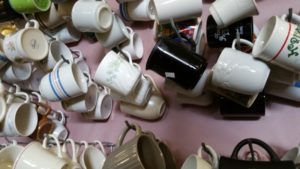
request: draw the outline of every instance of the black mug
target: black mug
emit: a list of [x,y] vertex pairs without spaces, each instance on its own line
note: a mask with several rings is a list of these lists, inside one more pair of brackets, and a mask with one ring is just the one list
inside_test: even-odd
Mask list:
[[245,39],[251,42],[253,42],[254,33],[253,32],[253,18],[249,17],[234,23],[224,28],[218,28],[218,27],[215,21],[211,15],[209,15],[207,19],[206,33],[207,37],[207,43],[210,48],[212,48],[231,47],[233,40],[237,38],[237,31],[239,32],[240,36],[241,39]]
[[190,50],[181,44],[175,42],[171,39],[166,37],[161,37],[163,38],[159,38],[157,42],[150,55],[146,64],[146,70],[150,69],[162,76],[169,79],[173,81],[183,88],[186,89],[193,89],[201,77],[206,68],[207,64],[206,60],[201,56]]
[[22,18],[22,15],[19,14],[14,11],[11,7],[9,3],[9,0],[0,0],[0,22],[10,21],[18,18]]

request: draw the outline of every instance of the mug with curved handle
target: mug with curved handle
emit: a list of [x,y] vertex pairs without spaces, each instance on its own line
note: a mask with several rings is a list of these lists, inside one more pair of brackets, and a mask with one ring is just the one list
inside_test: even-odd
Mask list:
[[117,143],[117,147],[107,158],[104,164],[103,169],[129,169],[127,168],[136,169],[141,169],[139,168],[148,169],[158,168],[161,169],[165,169],[165,162],[162,154],[156,142],[149,136],[142,134],[141,129],[136,123],[132,125],[136,132],[135,136],[129,141],[127,143],[123,144],[125,137],[132,127],[127,126],[119,137]]
[[[17,159],[17,158],[22,151],[23,151],[24,147],[20,145],[14,140],[13,140],[11,144],[7,145],[1,149],[0,150],[0,168],[3,169],[11,169],[14,163]],[[2,146],[1,144],[0,148]]]
[[[82,168],[78,162],[77,157],[76,150],[76,146],[74,140],[73,140],[69,138],[65,141],[65,142],[62,147],[62,151],[63,159],[67,161],[68,163],[68,168],[66,169],[82,169]],[[71,146],[71,154],[69,157],[67,149],[67,144],[70,144]]]
[[89,146],[87,142],[86,141],[82,141],[80,142],[84,147],[84,149],[79,158],[80,163],[83,169],[95,169],[102,168],[103,165],[106,158],[104,153],[105,152],[93,146]]

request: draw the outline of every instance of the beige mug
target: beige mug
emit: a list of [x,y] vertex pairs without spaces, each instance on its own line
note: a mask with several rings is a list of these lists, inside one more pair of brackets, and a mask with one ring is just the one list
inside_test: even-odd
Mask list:
[[165,164],[164,158],[156,142],[149,136],[142,133],[140,126],[133,124],[136,131],[136,135],[131,140],[124,144],[123,143],[126,135],[131,129],[130,127],[126,127],[123,132],[120,136],[117,143],[117,148],[109,155],[104,164],[103,169],[155,169],[166,169]]

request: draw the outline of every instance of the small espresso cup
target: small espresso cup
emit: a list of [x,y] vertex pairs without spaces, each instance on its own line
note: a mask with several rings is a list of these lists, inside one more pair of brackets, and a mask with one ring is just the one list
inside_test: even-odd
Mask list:
[[2,79],[8,82],[14,83],[15,82],[25,81],[26,80],[30,78],[32,71],[32,64],[30,63],[24,63],[22,64],[14,63],[10,65],[2,72]]
[[[24,62],[36,61],[44,59],[47,56],[48,52],[48,44],[44,34],[39,29],[39,23],[35,20],[30,20],[30,21],[26,23],[25,28],[22,29],[15,33],[5,37],[3,41],[3,50],[7,57],[7,58],[13,62],[23,63]],[[34,24],[31,27],[30,24]]]
[[[118,140],[117,147],[107,158],[104,164],[103,169],[122,169],[133,168],[154,169],[152,168],[161,169],[165,169],[165,163],[164,158],[157,144],[154,139],[150,136],[142,134],[140,126],[135,124],[136,136],[127,142],[128,143],[123,144],[125,137],[130,130],[130,128],[126,127],[123,132],[120,136]],[[146,151],[148,153],[142,153]]]
[[203,146],[200,147],[197,155],[190,155],[184,162],[181,168],[182,169],[213,169],[218,168],[219,159],[217,154],[213,149],[213,148],[208,145],[205,145],[207,150],[209,151],[209,155],[210,155],[212,160],[210,163],[204,159],[203,158],[202,156]]
[[170,1],[167,3],[163,2],[165,1],[158,0],[154,0],[154,4],[155,8],[153,11],[156,17],[156,21],[160,24],[166,23],[170,21],[170,18],[172,18],[176,21],[186,20],[186,19],[199,17],[202,13],[202,1],[196,0],[185,0],[187,1],[177,0]]
[[90,120],[107,120],[110,116],[112,112],[113,108],[113,100],[107,88],[103,88],[97,92],[98,96],[97,99],[97,103],[95,109],[89,112],[83,113],[82,114],[83,117]]
[[50,7],[51,5],[51,1],[49,0],[41,0],[43,1],[31,0],[22,1],[16,0],[8,0],[10,5],[12,9],[19,13],[24,13],[29,14],[37,12],[43,12],[47,11]]
[[42,26],[46,27],[48,29],[54,29],[65,23],[65,21],[58,12],[58,6],[53,3],[51,3],[50,9],[48,11],[35,14],[35,18],[40,22]]
[[[268,78],[270,71],[269,67],[263,62],[254,59],[252,55],[245,53],[240,51],[235,48],[236,41],[235,39],[231,48],[225,48],[222,52],[217,62],[213,68],[212,79],[212,83],[216,86],[239,93],[249,95],[253,95],[258,93],[263,90]],[[252,43],[246,40],[241,39],[240,43],[246,44],[252,47]],[[249,79],[253,79],[250,82]]]
[[11,144],[0,150],[0,168],[3,169],[11,169],[11,168],[21,152],[23,151],[24,147],[20,145],[19,146],[15,140],[13,140],[12,144]]
[[69,99],[73,97],[75,97],[87,92],[88,88],[86,79],[84,75],[77,65],[72,62],[74,61],[68,60],[69,64],[65,65],[61,65],[64,63],[64,60],[60,60],[56,65],[53,70],[53,71],[44,76],[41,81],[39,88],[42,97],[50,101],[60,101]]
[[144,53],[143,41],[142,40],[140,36],[129,27],[127,27],[127,29],[130,35],[129,34],[129,39],[128,41],[123,43],[120,47],[122,51],[127,51],[131,56],[133,61],[134,60],[138,60],[142,58]]
[[124,54],[129,58],[129,62],[127,61],[123,58],[121,53],[118,54],[113,51],[109,51],[105,56],[99,65],[96,71],[94,80],[98,83],[105,86],[109,87],[110,89],[115,91],[121,95],[126,96],[130,94],[135,88],[139,82],[141,78],[141,71],[132,64],[131,59],[128,53]]
[[[34,141],[30,143],[26,146],[22,152],[18,157],[18,159],[14,164],[14,169],[32,169],[32,166],[35,166],[35,168],[47,168],[64,169],[68,166],[66,161],[62,159],[62,157],[61,146],[57,138],[52,135],[48,135],[44,140],[42,144],[36,141]],[[54,140],[57,146],[57,154],[54,154],[48,150],[48,146],[47,145],[49,141],[49,137]]]
[[120,12],[123,18],[127,20],[134,21],[150,21],[155,19],[155,15],[154,13],[155,7],[154,9],[154,4],[153,0],[141,0],[143,1],[138,0],[137,1],[131,2],[121,3],[120,6]]
[[94,144],[98,144],[100,148],[100,149],[94,146],[89,146],[87,142],[86,141],[82,141],[79,143],[84,146],[83,150],[79,158],[79,161],[82,167],[82,169],[95,169],[102,168],[106,159],[105,150],[101,142],[97,141],[94,142]]
[[275,16],[271,17],[261,30],[254,44],[252,54],[256,57],[274,64],[288,70],[298,73],[300,72],[300,65],[299,67],[300,61],[299,57],[300,55],[300,25],[299,27],[300,20],[300,16],[293,13],[292,18],[292,23],[286,22],[286,15],[282,16],[282,18]]
[[95,35],[97,39],[104,48],[109,49],[113,48],[126,41],[130,38],[130,35],[127,28],[123,22],[118,16],[114,14],[113,16],[113,20],[112,27],[111,29],[104,33],[96,33]]
[[76,28],[82,32],[95,32],[100,33],[106,32],[111,28],[113,21],[114,17],[113,19],[112,11],[110,7],[104,0],[100,1],[92,0],[78,0],[74,5],[72,9],[72,22]]
[[62,41],[56,40],[52,40],[54,41],[50,41],[49,46],[49,52],[47,57],[40,61],[36,62],[36,65],[45,72],[49,72],[54,68],[58,61],[62,59],[63,56],[66,59],[70,60],[72,59],[72,55],[71,51],[68,46],[66,46]]
[[189,50],[184,46],[180,44],[175,42],[168,38],[160,38],[153,49],[150,55],[146,64],[146,70],[150,69],[154,71],[160,75],[173,81],[185,89],[193,89],[196,85],[200,78],[206,68],[207,64],[206,60],[201,56]]
[[[257,15],[258,11],[257,6],[255,0],[242,0],[244,1],[236,0],[229,0],[231,1],[223,0],[215,0],[211,5],[209,9],[210,12],[212,16],[220,29],[227,26],[239,20],[241,20],[245,18],[250,16]],[[231,10],[234,9],[236,10]]]
[[7,101],[9,105],[3,124],[2,132],[1,134],[5,136],[28,136],[32,134],[35,130],[37,126],[38,122],[38,118],[36,109],[34,105],[30,103],[30,99],[29,95],[23,92],[16,91],[14,95],[16,96],[25,97],[25,101],[21,102],[13,102],[16,100],[12,99],[8,99]]
[[248,17],[242,20],[236,22],[223,28],[218,28],[218,26],[211,15],[207,17],[206,31],[207,43],[210,48],[212,48],[231,47],[233,40],[236,39],[237,33],[238,32],[240,36],[241,39],[245,39],[251,42],[253,41],[254,32],[253,29],[253,17]]

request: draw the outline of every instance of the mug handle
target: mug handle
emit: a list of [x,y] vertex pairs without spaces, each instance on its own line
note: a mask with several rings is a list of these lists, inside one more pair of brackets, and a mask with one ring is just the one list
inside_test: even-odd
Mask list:
[[[300,16],[294,13],[293,12],[291,19],[292,19],[291,22],[295,24],[300,24]],[[285,14],[280,17],[280,18],[286,21],[287,21],[288,16],[289,15]]]
[[[253,43],[249,41],[244,39],[240,39],[240,43],[243,44],[250,46],[252,48],[253,47]],[[232,49],[238,50],[237,49],[236,47],[237,39],[234,39],[232,43]]]
[[[85,57],[84,56],[81,50],[76,49],[72,49],[71,52],[73,56],[74,61],[75,59],[84,60]],[[76,56],[74,59],[74,55],[76,55]]]
[[126,135],[127,135],[127,134],[132,128],[128,126],[131,125],[136,131],[136,135],[135,135],[136,137],[141,135],[142,133],[141,128],[138,124],[134,123],[132,124],[126,125],[126,127],[123,131],[119,137],[117,142],[116,147],[120,147],[122,145]]
[[76,155],[79,156],[80,153],[79,152],[82,145],[84,148],[84,150],[83,151],[88,148],[88,143],[85,141],[81,141],[80,140],[79,145],[76,151]]
[[120,48],[120,53],[119,51],[118,55],[123,56],[127,58],[129,63],[132,65],[133,65],[132,57],[129,52],[128,52],[124,50],[121,50]]
[[27,93],[23,92],[16,92],[15,95],[18,96],[25,96],[25,100],[24,103],[30,103],[30,97]]
[[46,149],[47,149],[47,145],[49,140],[48,139],[50,138],[54,140],[57,147],[57,156],[60,158],[62,158],[61,146],[58,140],[59,139],[54,136],[55,135],[50,134],[46,136],[43,141],[42,147]]
[[[29,20],[25,25],[25,28],[31,28],[32,27],[36,29],[39,29],[40,26],[37,20],[33,19]],[[33,26],[30,25],[30,23],[33,23]]]
[[132,28],[128,26],[126,26],[126,28],[129,34],[133,34],[134,32]]
[[65,125],[66,121],[65,114],[60,110],[55,110],[57,111],[53,113],[58,113],[61,115],[61,119],[59,120],[57,118],[57,115],[56,114],[54,115],[49,115],[48,118],[53,119],[51,120],[56,119],[59,121],[58,122],[60,123],[64,125]]
[[211,162],[214,169],[217,169],[219,165],[219,157],[215,150],[209,145],[205,144],[203,147],[202,145],[198,150],[197,155],[201,158],[203,158],[202,153],[204,151],[201,151],[205,149],[204,148],[205,145],[205,147],[209,154],[209,158],[210,158],[212,162]]
[[72,152],[72,156],[71,154],[72,158],[72,161],[75,163],[79,162],[77,160],[76,153],[77,155],[76,151],[76,147],[75,143],[73,139],[68,138],[64,143],[62,147],[62,153],[67,153],[67,145],[68,143],[71,144]]
[[103,153],[105,156],[106,154],[106,152],[104,147],[102,143],[103,142],[98,141],[100,140],[96,140],[92,142],[98,145],[99,145],[100,149]]
[[153,88],[152,89],[153,93],[155,93],[163,97],[162,93],[161,92],[153,78],[149,75],[148,74],[144,74],[144,77],[148,79],[149,81],[150,79],[151,84],[152,82]]

